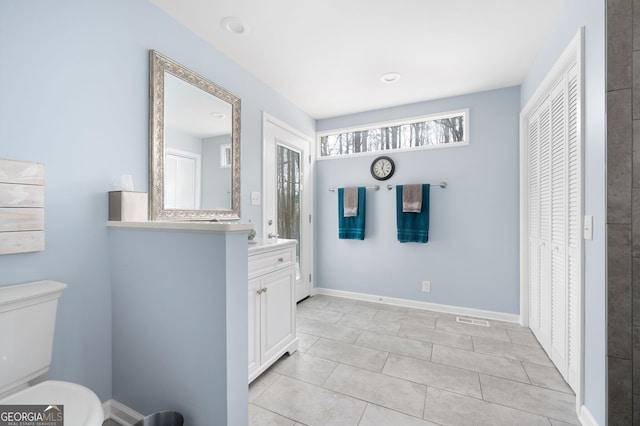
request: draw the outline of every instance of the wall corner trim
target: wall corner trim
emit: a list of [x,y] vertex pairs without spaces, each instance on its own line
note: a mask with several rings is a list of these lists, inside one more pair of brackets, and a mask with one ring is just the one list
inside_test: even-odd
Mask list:
[[428,310],[445,313],[468,316],[492,320],[514,323],[520,323],[520,315],[499,312],[447,305],[428,302],[397,298],[375,295],[323,288],[315,288],[315,294],[318,294],[371,302],[398,306],[419,309]]

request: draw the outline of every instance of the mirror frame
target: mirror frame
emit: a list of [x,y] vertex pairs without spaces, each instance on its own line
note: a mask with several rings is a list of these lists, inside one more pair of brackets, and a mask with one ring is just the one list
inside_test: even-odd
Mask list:
[[[150,220],[182,221],[197,220],[240,220],[240,98],[185,67],[154,50],[150,50],[150,125],[149,129],[150,139],[149,151],[150,157],[149,184],[149,212]],[[232,117],[231,151],[232,149],[231,205],[231,209],[199,210],[164,209],[164,154],[165,150],[164,131],[164,111],[165,107],[164,92],[164,80],[165,72],[169,73],[193,86],[202,90],[231,105]]]

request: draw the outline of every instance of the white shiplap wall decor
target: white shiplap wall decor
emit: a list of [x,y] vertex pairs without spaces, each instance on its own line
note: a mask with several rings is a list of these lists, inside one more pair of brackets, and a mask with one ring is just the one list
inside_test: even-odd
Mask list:
[[45,245],[44,230],[44,164],[4,159],[0,159],[0,255],[18,253],[32,252],[44,250]]

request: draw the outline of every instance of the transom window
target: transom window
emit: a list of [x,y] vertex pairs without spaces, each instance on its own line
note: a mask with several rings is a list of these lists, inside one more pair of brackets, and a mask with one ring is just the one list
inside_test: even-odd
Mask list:
[[433,148],[466,145],[468,144],[468,110],[463,110],[427,116],[418,117],[408,120],[375,124],[362,127],[319,133],[320,145],[320,157],[333,157],[383,151]]

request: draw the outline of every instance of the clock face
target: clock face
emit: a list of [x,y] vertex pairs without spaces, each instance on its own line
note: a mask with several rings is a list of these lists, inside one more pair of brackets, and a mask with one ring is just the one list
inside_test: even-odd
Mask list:
[[371,165],[371,173],[373,177],[379,180],[387,180],[393,175],[395,168],[394,162],[389,157],[383,156],[375,159]]

